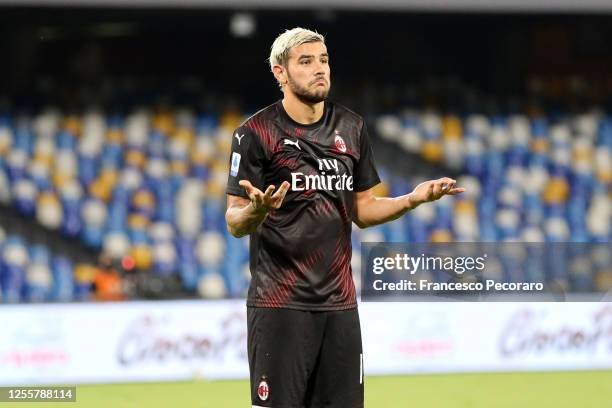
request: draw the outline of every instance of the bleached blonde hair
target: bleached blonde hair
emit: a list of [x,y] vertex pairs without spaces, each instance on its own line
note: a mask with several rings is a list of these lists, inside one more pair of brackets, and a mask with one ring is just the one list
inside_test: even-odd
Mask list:
[[306,43],[319,41],[325,43],[324,36],[314,31],[313,31],[299,27],[287,30],[276,38],[272,45],[269,60],[271,69],[276,65],[287,66],[290,50],[294,47]]

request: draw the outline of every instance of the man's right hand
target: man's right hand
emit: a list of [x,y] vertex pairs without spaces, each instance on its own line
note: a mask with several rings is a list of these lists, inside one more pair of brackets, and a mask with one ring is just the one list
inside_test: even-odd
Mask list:
[[255,187],[247,180],[240,180],[239,185],[243,187],[248,195],[251,203],[250,204],[255,212],[260,213],[267,213],[271,210],[278,209],[281,205],[288,190],[290,185],[288,181],[284,181],[275,193],[273,191],[277,188],[273,185],[268,186],[265,193]]

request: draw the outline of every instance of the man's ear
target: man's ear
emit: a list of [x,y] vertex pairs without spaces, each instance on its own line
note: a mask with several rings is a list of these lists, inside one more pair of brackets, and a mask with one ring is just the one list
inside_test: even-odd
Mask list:
[[279,65],[274,65],[272,69],[274,76],[280,85],[283,85],[287,83],[287,75],[286,70],[283,66]]

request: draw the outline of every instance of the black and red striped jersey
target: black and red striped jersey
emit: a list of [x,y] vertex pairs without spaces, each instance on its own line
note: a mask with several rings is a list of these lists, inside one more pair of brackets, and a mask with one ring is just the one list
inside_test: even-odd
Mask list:
[[270,213],[250,238],[250,269],[252,278],[246,305],[257,307],[279,307],[303,310],[338,310],[356,307],[356,294],[351,271],[351,236],[352,220],[355,213],[355,192],[367,190],[380,182],[375,166],[366,125],[362,117],[338,104],[326,101],[323,115],[318,122],[308,125],[299,124],[290,118],[280,100],[258,112],[243,123],[233,134],[227,194],[249,198],[238,182],[245,178],[263,192],[270,183],[278,187],[286,179],[291,185],[281,207]]

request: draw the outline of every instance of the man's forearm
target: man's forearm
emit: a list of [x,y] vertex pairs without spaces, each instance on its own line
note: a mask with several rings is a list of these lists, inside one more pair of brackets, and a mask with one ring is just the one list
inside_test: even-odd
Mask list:
[[419,205],[409,193],[405,195],[392,198],[388,197],[381,198],[375,197],[371,197],[358,204],[358,213],[355,222],[360,228],[368,227],[392,221],[399,218],[409,211],[415,208]]
[[256,211],[252,204],[250,203],[243,206],[233,206],[229,208],[226,213],[226,221],[229,231],[233,236],[238,238],[250,234],[256,230],[259,225],[263,222],[267,215],[267,211]]

